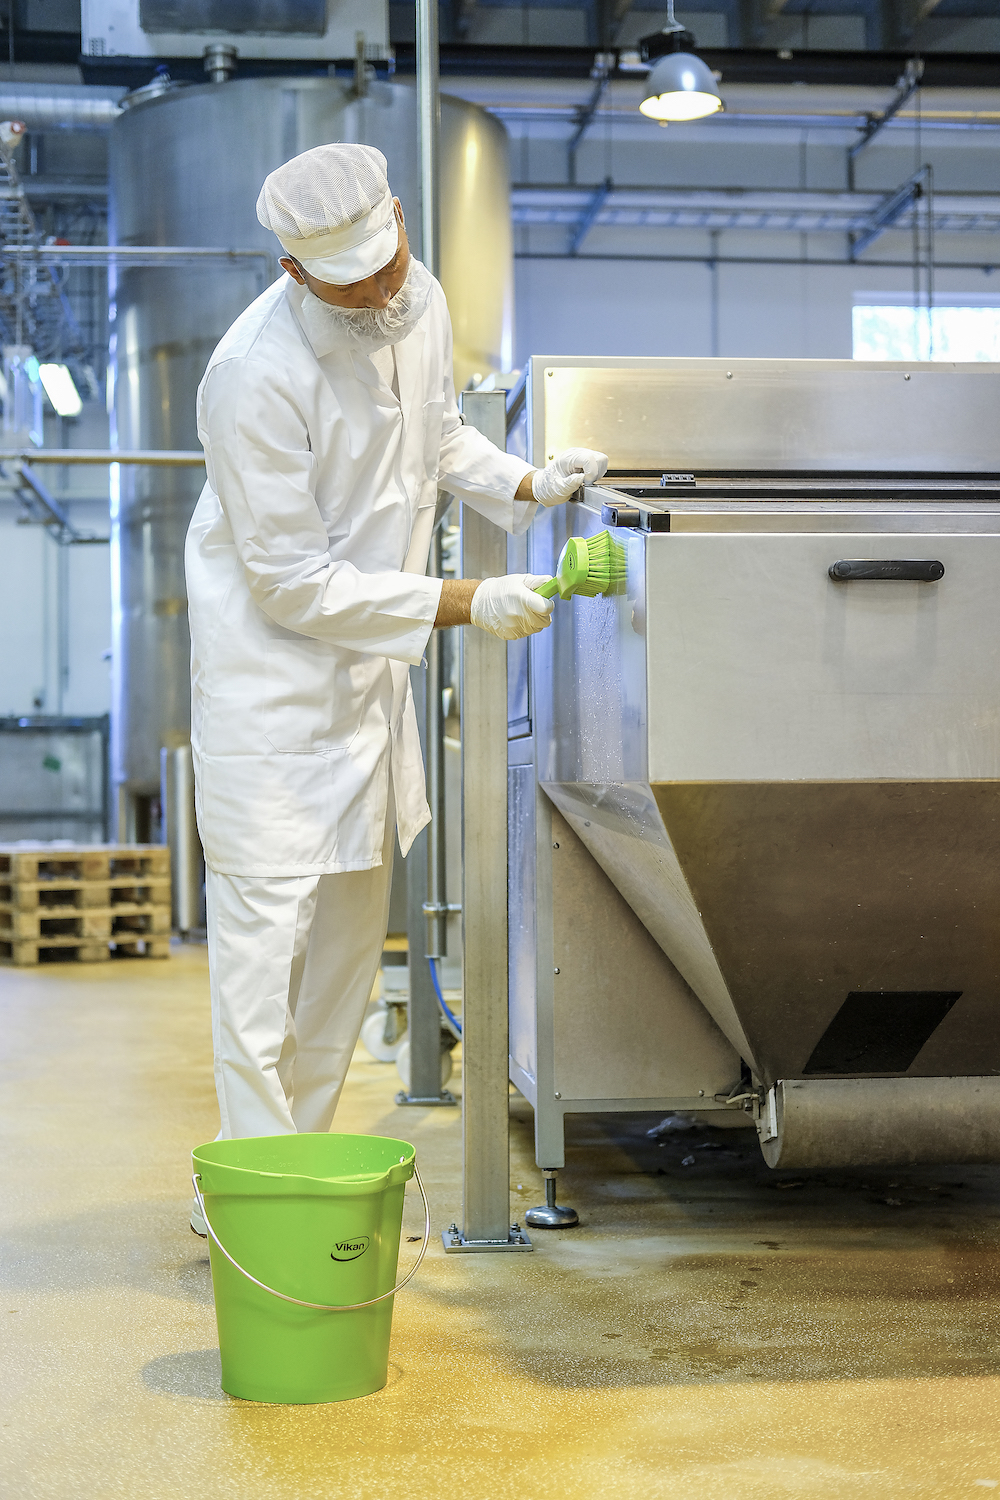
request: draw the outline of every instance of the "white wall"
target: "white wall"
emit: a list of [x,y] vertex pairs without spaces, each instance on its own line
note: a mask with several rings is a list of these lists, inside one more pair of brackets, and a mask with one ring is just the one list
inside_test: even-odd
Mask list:
[[[7,490],[0,492],[0,637],[5,645],[0,657],[0,715],[59,714],[88,716],[102,714],[110,709],[110,663],[102,658],[110,646],[110,562],[108,545],[76,545],[60,547],[42,526],[22,524],[26,512]],[[108,537],[108,470],[86,466],[58,468],[40,465],[37,473],[80,532]],[[78,421],[66,424],[63,438],[54,419],[47,423],[46,445],[104,448],[108,443],[106,415],[97,403],[91,403]]]
[[[0,669],[0,715],[51,714],[94,715],[106,712],[110,707],[109,664],[101,658],[110,646],[110,593],[108,546],[72,546],[60,549],[41,527],[17,525],[18,507],[6,501],[0,506],[0,555],[3,559],[0,595],[0,631],[5,645]],[[75,504],[69,507],[75,526],[107,536],[107,506]]]
[[[594,225],[575,259],[565,254],[572,226],[530,222],[516,230],[516,364],[535,354],[851,357],[851,309],[856,291],[906,293],[913,285],[911,233],[891,228],[864,253],[864,265],[846,264],[846,235],[738,229],[665,228],[639,224]],[[837,126],[811,129],[741,122],[723,117],[660,131],[637,114],[638,86],[617,82],[611,89],[615,111],[595,120],[576,157],[577,182],[594,185],[610,176],[618,187],[710,187],[731,189],[735,208],[744,189],[844,192],[847,179],[847,152],[858,132]],[[923,162],[932,164],[936,193],[1000,192],[1000,154],[995,130],[948,130],[925,123],[920,134],[908,127],[886,131],[856,159],[857,186],[864,192],[891,192]],[[999,258],[995,233],[936,234],[936,300],[950,292],[985,293],[988,305],[1000,289],[1000,276],[983,272]],[[512,177],[520,184],[558,184],[567,182],[567,142],[571,121],[510,117]],[[977,110],[994,119],[1000,98],[996,91],[958,98],[939,90],[925,108]],[[733,89],[732,109],[791,109],[788,93],[746,90]],[[862,110],[866,94],[861,90],[819,91],[825,109]],[[966,263],[960,270],[940,269],[947,262]],[[772,258],[787,264],[745,264]]]
[[[532,355],[646,355],[758,357],[851,358],[852,310],[855,292],[907,292],[913,283],[909,270],[876,266],[785,266],[721,264],[717,267],[717,349],[712,347],[713,274],[706,263],[674,263],[615,260],[519,260],[516,267],[517,365]],[[943,301],[949,292],[986,293],[986,303],[993,302],[1000,279],[974,269],[938,272],[936,298]]]

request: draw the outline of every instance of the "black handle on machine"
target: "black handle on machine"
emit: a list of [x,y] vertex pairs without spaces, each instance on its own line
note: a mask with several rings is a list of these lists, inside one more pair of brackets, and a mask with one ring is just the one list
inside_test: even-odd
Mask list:
[[936,560],[896,560],[862,560],[858,561],[842,560],[833,563],[828,570],[830,578],[837,582],[875,580],[935,582],[941,579],[945,572],[944,564]]
[[616,504],[612,505],[606,504],[602,506],[601,516],[603,525],[638,529],[641,525],[641,513],[638,508],[625,505]]

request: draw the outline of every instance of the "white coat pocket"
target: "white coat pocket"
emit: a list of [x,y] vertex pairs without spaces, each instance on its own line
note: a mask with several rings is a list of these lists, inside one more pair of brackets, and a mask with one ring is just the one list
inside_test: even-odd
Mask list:
[[371,669],[364,656],[304,636],[294,640],[269,641],[265,651],[263,697],[263,724],[265,737],[276,751],[286,753],[315,754],[347,748],[359,733]]

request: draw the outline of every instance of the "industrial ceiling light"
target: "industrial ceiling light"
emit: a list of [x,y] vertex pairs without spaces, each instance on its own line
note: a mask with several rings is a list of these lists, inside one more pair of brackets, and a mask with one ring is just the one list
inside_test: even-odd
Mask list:
[[722,109],[723,104],[712,72],[700,58],[690,52],[678,51],[662,58],[650,73],[640,111],[648,117],[660,121],[689,121],[705,117]]
[[694,36],[677,22],[674,15],[674,0],[667,0],[667,23],[660,34],[642,39],[643,56],[655,63],[648,77],[640,110],[645,116],[663,123],[695,120],[719,111],[724,107],[714,74],[694,51]]
[[60,417],[74,417],[79,415],[82,409],[82,401],[68,368],[65,364],[43,363],[38,366],[38,377],[52,406]]

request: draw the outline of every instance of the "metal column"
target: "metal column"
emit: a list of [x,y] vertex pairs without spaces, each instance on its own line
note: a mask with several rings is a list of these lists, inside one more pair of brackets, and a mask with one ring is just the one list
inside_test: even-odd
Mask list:
[[161,823],[164,843],[169,845],[171,853],[172,925],[183,935],[204,927],[204,858],[197,828],[195,809],[195,787],[191,747],[189,743],[172,748],[161,747]]
[[[441,1086],[441,1014],[430,971],[429,956],[441,957],[446,950],[446,906],[444,859],[444,804],[443,717],[440,673],[441,655],[440,632],[434,631],[427,647],[427,670],[420,666],[411,670],[411,682],[427,774],[428,794],[433,822],[418,835],[407,858],[407,918],[409,970],[408,1034],[410,1046],[410,1089],[397,1091],[396,1104],[426,1106],[457,1105],[455,1094]],[[440,576],[440,534],[434,536],[431,573]],[[441,908],[436,915],[428,913],[428,905]]]
[[[398,1105],[441,1105],[458,1103],[450,1091],[441,1088],[441,1019],[429,962],[442,956],[446,947],[446,896],[444,891],[444,805],[441,643],[436,631],[427,646],[427,671],[412,672],[415,705],[422,735],[432,821],[414,843],[407,864],[408,903],[410,1086],[396,1095]],[[422,261],[435,276],[439,265],[439,182],[438,165],[440,126],[438,0],[416,0],[418,125]],[[440,535],[434,535],[430,573],[440,577]],[[427,911],[428,905],[439,908],[433,916]]]
[[[427,790],[432,820],[427,836],[426,865],[426,900],[424,906],[426,925],[424,953],[428,959],[436,962],[447,956],[447,917],[448,913],[446,867],[445,734],[443,655],[443,630],[432,631],[427,648],[425,731],[424,751],[427,775]],[[437,578],[443,577],[442,538],[439,524],[432,538],[429,574]]]
[[[461,1231],[455,1223],[443,1236],[446,1252],[531,1250],[530,1241],[509,1217],[507,854],[507,650],[504,642],[468,626],[462,633],[461,680],[463,863],[463,1218]],[[505,532],[464,505],[461,518],[461,565],[464,578],[502,576],[507,570],[507,540]],[[465,392],[461,398],[464,418],[504,450],[506,446],[506,392]]]
[[421,259],[434,276],[439,274],[439,174],[438,170],[440,127],[438,0],[416,0],[416,48],[418,115],[418,138],[420,166],[421,240]]

